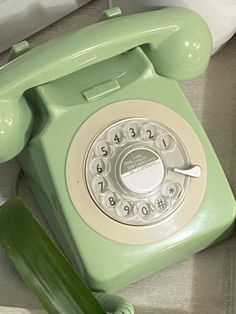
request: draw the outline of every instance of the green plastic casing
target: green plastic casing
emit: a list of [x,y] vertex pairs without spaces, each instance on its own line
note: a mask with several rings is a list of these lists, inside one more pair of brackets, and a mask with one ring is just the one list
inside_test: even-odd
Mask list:
[[[190,79],[204,71],[209,61],[211,49],[211,36],[205,23],[197,14],[185,9],[174,8],[127,17],[115,17],[64,36],[25,53],[12,61],[0,70],[0,144],[4,148],[0,155],[1,162],[7,160],[21,152],[18,158],[28,179],[33,192],[50,226],[62,248],[91,288],[95,290],[115,291],[207,247],[223,238],[231,232],[236,212],[235,201],[224,173],[213,149],[203,129],[175,79]],[[207,165],[207,184],[203,199],[194,218],[177,233],[159,242],[145,245],[130,245],[114,242],[97,233],[83,221],[75,209],[68,193],[65,176],[66,160],[71,141],[79,128],[92,114],[101,108],[115,102],[129,99],[144,99],[159,103],[175,111],[189,123],[195,131],[204,149]],[[106,82],[118,82],[116,89]]]

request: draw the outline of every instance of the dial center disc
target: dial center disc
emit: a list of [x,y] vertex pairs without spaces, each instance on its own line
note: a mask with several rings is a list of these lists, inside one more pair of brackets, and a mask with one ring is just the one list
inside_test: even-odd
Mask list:
[[144,148],[137,148],[129,151],[121,160],[119,172],[121,180],[125,187],[131,191],[137,193],[148,193],[153,191],[158,188],[163,180],[165,174],[165,170],[164,165],[161,159],[156,152],[150,149]]

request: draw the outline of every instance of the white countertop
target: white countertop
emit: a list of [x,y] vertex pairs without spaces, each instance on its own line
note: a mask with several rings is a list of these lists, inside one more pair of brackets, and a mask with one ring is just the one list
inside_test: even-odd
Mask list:
[[[230,239],[212,247],[135,284],[119,292],[130,300],[136,307],[135,314],[200,314],[226,314],[233,313],[234,301],[236,297],[233,293],[235,254],[235,239]],[[187,82],[181,83],[183,89],[204,127],[215,149],[225,171],[233,190],[236,196],[236,76],[236,36],[224,49],[212,58],[207,71],[200,77]],[[1,250],[0,252],[0,313],[17,313],[26,314],[30,313],[39,314],[43,313],[40,305],[18,276]],[[29,40],[30,44],[34,46],[56,37],[62,33],[91,23],[97,20],[106,6],[108,1],[104,0],[97,0],[76,11],[42,31],[33,36]],[[11,195],[18,168],[17,162],[14,160],[0,165],[0,199],[1,203],[7,200]],[[21,188],[21,195],[36,214],[41,216],[28,188],[27,182],[23,181]],[[0,64],[4,64],[7,60],[7,53],[2,53],[0,57]],[[28,308],[32,311],[21,310],[18,308]],[[17,307],[13,310],[12,306]]]

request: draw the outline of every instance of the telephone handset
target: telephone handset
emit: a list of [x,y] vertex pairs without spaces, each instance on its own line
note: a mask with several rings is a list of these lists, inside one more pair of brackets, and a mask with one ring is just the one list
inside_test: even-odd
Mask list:
[[0,158],[2,162],[12,158],[21,152],[29,137],[32,117],[28,107],[23,98],[24,92],[32,88],[66,76],[87,67],[120,54],[140,45],[150,59],[157,72],[161,75],[175,79],[189,79],[200,74],[207,66],[211,49],[210,32],[198,15],[193,12],[182,9],[171,9],[167,8],[157,12],[151,12],[130,16],[119,17],[104,21],[70,33],[42,45],[14,60],[1,69],[0,82],[1,89],[0,102],[1,114],[3,118],[0,122],[1,135],[0,140],[1,151]]
[[208,246],[229,233],[235,217],[235,201],[219,162],[200,124],[175,80],[190,79],[204,71],[209,61],[211,50],[211,36],[206,24],[199,15],[187,9],[171,8],[129,16],[118,16],[121,12],[114,8],[105,12],[109,19],[68,34],[32,50],[22,44],[17,45],[12,51],[17,57],[0,70],[0,161],[3,162],[19,154],[18,158],[29,181],[33,192],[61,246],[89,285],[96,290],[114,291],[124,286]]

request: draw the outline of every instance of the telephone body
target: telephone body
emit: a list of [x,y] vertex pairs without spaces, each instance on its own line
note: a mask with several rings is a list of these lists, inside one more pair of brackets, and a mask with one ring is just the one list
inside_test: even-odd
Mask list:
[[207,247],[230,234],[235,218],[235,201],[226,178],[214,151],[201,125],[176,81],[180,79],[189,79],[200,74],[207,66],[211,51],[211,36],[205,23],[199,15],[187,9],[171,8],[129,16],[120,16],[120,10],[114,8],[105,12],[109,19],[65,35],[32,50],[23,42],[13,49],[14,59],[0,70],[0,141],[1,145],[0,160],[5,161],[17,155],[37,201],[62,248],[91,288],[95,290],[114,291],[123,287]]

